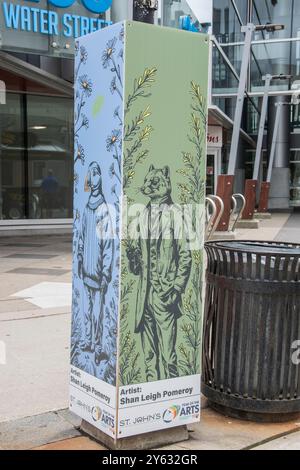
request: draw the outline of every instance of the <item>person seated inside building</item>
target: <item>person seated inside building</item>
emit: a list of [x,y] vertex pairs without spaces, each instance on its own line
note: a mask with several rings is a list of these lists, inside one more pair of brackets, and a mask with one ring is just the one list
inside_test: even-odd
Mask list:
[[53,217],[53,211],[57,205],[57,199],[58,195],[59,185],[57,178],[55,177],[52,169],[49,169],[47,176],[43,180],[41,184],[42,196],[42,208],[43,214],[45,218],[49,218]]

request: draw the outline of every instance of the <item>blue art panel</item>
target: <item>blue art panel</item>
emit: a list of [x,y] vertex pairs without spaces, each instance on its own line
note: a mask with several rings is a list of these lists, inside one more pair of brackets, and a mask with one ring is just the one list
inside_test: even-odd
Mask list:
[[71,364],[81,370],[111,385],[116,384],[117,332],[119,296],[119,272],[120,260],[119,225],[121,185],[121,167],[123,116],[123,72],[124,26],[120,23],[96,33],[82,37],[76,43],[75,72],[75,117],[74,211],[73,268],[73,294],[71,348]]

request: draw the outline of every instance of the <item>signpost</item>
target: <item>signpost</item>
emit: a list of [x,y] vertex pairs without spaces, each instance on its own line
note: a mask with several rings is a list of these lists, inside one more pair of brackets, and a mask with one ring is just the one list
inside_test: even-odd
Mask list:
[[170,442],[171,430],[200,420],[200,372],[202,341],[202,302],[205,179],[206,171],[206,136],[208,65],[208,36],[125,21],[78,40],[75,68],[75,163],[72,338],[71,345],[71,410],[83,418],[84,428],[113,448],[125,438],[168,429],[161,442]]

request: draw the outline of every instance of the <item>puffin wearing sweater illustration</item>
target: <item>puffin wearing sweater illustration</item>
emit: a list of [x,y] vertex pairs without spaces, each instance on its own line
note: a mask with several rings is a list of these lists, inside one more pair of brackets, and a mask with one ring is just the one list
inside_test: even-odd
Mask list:
[[100,165],[96,162],[92,162],[89,166],[86,181],[86,188],[91,192],[83,214],[81,230],[78,243],[78,251],[77,255],[78,263],[78,276],[82,280],[84,288],[84,339],[81,343],[81,350],[95,354],[95,363],[97,366],[103,361],[107,362],[109,358],[109,351],[106,351],[103,331],[105,300],[109,284],[111,282],[114,256],[114,242],[112,232],[112,223],[108,206],[105,200],[102,189],[102,179]]

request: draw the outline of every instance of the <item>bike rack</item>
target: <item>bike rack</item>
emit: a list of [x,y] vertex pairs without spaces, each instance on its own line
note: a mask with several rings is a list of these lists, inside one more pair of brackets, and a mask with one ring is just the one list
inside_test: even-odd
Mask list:
[[[241,218],[246,205],[246,201],[245,197],[241,194],[239,193],[235,193],[237,194],[233,194],[232,199],[233,204],[233,208],[231,211],[231,215],[234,216],[235,212],[237,212],[237,216],[234,220],[231,230],[233,232],[235,232],[235,229],[238,222]],[[239,198],[242,202],[240,210],[237,210],[238,204],[238,200]]]
[[[224,211],[224,204],[222,200],[219,196],[213,195],[208,195],[210,196],[205,199],[208,204],[206,208],[206,215],[207,225],[205,233],[205,237],[207,241],[211,239],[216,230],[223,215]],[[210,204],[212,208],[213,206],[213,211],[212,215],[208,218],[208,211],[209,211],[208,207]],[[216,202],[218,203],[220,208],[219,213]]]
[[[205,222],[206,226],[205,233],[205,240],[207,240],[210,238],[210,234],[214,224],[214,220],[217,214],[217,209],[216,205],[213,200],[209,197],[206,197],[205,202],[206,202],[205,209]],[[212,213],[210,213],[210,206],[212,209]]]

